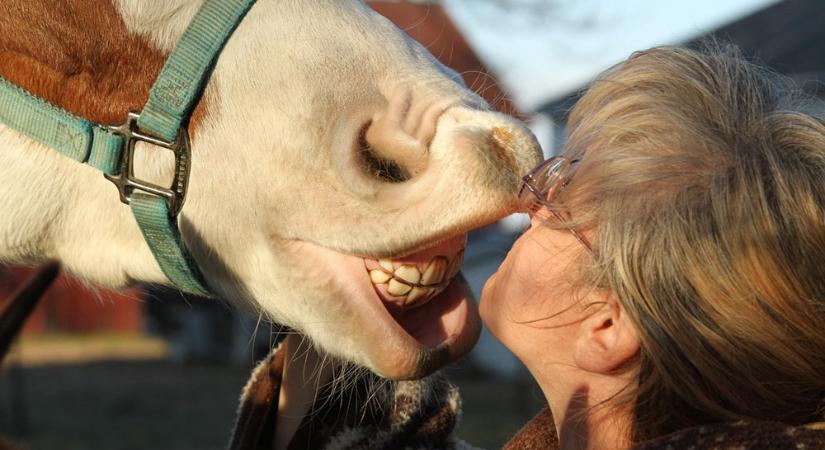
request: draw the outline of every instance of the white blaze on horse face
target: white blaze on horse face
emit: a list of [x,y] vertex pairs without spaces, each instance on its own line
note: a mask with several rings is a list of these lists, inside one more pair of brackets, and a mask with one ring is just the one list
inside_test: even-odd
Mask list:
[[[505,215],[515,208],[519,177],[538,162],[540,152],[533,136],[514,120],[486,110],[486,105],[425,51],[362,2],[338,0],[258,0],[226,45],[205,91],[210,104],[193,135],[192,171],[187,201],[179,221],[184,239],[217,293],[232,301],[245,301],[265,311],[273,320],[305,332],[327,351],[396,379],[420,376],[469,350],[478,331],[478,321],[460,289],[452,285],[413,314],[418,322],[438,324],[441,341],[411,335],[389,315],[374,290],[363,260],[408,255]],[[20,179],[19,188],[0,201],[26,222],[20,231],[46,229],[39,238],[1,235],[0,258],[58,257],[69,270],[97,283],[112,285],[163,279],[128,210],[100,174],[4,133],[0,126],[0,147],[9,146],[9,152],[0,152],[0,172]],[[202,1],[113,0],[129,29],[164,49],[172,48]],[[18,207],[32,196],[26,192],[49,183],[31,184],[40,177],[61,182],[54,195],[37,195],[38,209]],[[172,171],[161,162],[146,160],[150,173]],[[87,245],[88,230],[94,230],[96,245]],[[450,309],[442,299],[451,295]]]

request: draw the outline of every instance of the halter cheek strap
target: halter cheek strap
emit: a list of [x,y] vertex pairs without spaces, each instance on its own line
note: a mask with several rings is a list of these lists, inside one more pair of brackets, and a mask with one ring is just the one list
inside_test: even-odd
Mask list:
[[[256,0],[205,0],[169,57],[149,94],[149,99],[140,114],[129,112],[125,123],[118,126],[104,126],[76,116],[16,86],[0,76],[0,122],[70,158],[96,168],[117,186],[121,201],[129,205],[148,245],[164,274],[180,290],[203,296],[213,296],[201,272],[182,241],[176,220],[184,203],[189,179],[191,152],[187,124],[192,111],[200,96],[223,46]],[[136,142],[144,142],[172,151],[175,157],[175,171],[172,186],[165,187],[135,178],[133,164]]]

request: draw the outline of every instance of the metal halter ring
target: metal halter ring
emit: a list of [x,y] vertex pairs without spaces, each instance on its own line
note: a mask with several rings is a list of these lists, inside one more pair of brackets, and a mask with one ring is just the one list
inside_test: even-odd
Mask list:
[[[167,141],[142,133],[137,124],[140,114],[135,112],[129,112],[125,124],[107,127],[110,132],[125,137],[124,151],[119,162],[119,173],[115,175],[105,174],[105,177],[117,186],[121,201],[126,204],[130,204],[132,193],[137,190],[162,197],[168,202],[170,215],[174,218],[180,212],[185,200],[190,171],[191,149],[187,130],[183,127],[179,130],[175,141]],[[134,161],[135,147],[138,142],[145,142],[172,151],[175,158],[175,167],[172,185],[167,188],[134,177]]]

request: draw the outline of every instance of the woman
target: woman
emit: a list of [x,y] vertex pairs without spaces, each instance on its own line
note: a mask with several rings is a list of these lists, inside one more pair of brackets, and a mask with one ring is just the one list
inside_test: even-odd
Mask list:
[[[794,103],[781,80],[753,66],[730,47],[699,52],[677,48],[658,48],[636,54],[595,81],[571,112],[563,155],[545,162],[526,177],[521,195],[532,222],[483,291],[480,306],[483,320],[490,330],[525,363],[545,394],[550,409],[514,439],[509,448],[624,449],[638,445],[704,448],[721,444],[755,448],[825,448],[824,431],[805,425],[822,421],[825,392],[825,124]],[[423,404],[447,404],[427,397]]]

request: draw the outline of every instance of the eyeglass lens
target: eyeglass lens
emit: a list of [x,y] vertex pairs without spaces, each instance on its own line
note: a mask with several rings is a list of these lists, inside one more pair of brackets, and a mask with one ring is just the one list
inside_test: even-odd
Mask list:
[[546,202],[551,202],[560,187],[559,179],[567,170],[569,163],[565,158],[551,158],[540,165],[526,176],[520,194],[523,204],[528,205],[528,209],[532,211],[539,206],[536,201],[543,200]]

